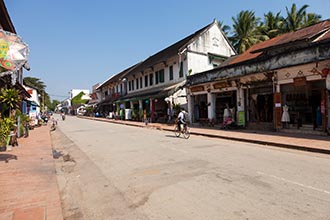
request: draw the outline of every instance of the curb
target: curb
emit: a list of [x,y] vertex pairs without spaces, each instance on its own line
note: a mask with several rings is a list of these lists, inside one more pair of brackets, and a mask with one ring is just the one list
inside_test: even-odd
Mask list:
[[[203,136],[214,138],[220,138],[224,139],[237,141],[265,145],[270,145],[275,147],[286,148],[296,150],[305,151],[315,153],[329,154],[330,156],[330,149],[325,149],[315,148],[303,146],[288,144],[279,143],[261,140],[250,139],[246,139],[237,137],[231,137],[220,135],[216,135],[191,131],[190,133],[194,135],[198,135]],[[153,127],[160,130],[173,131],[173,129],[165,128],[159,128],[159,126],[153,125],[146,126],[144,125],[134,124],[122,122],[118,122],[114,120],[110,120],[106,119],[89,117],[83,116],[77,116],[80,118],[105,122],[118,124],[131,126],[144,128]]]

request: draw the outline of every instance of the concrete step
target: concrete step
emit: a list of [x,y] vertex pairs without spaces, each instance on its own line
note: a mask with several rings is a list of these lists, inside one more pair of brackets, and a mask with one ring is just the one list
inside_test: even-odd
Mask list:
[[294,128],[283,128],[279,130],[282,132],[288,133],[305,134],[316,135],[327,136],[327,133],[319,130],[307,129],[302,128],[304,129],[298,128],[300,129]]

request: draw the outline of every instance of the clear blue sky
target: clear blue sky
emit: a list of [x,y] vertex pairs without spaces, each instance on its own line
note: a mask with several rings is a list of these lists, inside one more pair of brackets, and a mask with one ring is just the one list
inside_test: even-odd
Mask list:
[[253,10],[259,18],[269,11],[276,12],[281,11],[285,16],[285,7],[291,7],[292,3],[296,3],[299,9],[304,3],[310,6],[307,11],[322,15],[322,19],[330,19],[330,0],[299,0],[295,1],[287,0],[231,0],[227,1],[213,0],[169,0],[165,1],[147,0],[132,1],[109,0],[96,0],[92,1],[82,0],[5,0],[8,11],[17,32],[30,47],[29,63],[32,71],[25,71],[23,76],[30,76],[40,78],[47,86],[46,90],[50,95],[52,99],[63,100],[71,89],[90,89],[94,84],[104,81],[112,75],[135,64],[194,32],[208,24],[215,18],[231,26],[232,20],[241,10]]

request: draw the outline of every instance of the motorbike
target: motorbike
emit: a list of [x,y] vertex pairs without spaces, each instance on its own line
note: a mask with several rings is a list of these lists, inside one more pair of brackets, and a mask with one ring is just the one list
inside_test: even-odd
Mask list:
[[231,117],[226,118],[223,122],[223,128],[226,129],[232,129],[236,128],[236,125]]

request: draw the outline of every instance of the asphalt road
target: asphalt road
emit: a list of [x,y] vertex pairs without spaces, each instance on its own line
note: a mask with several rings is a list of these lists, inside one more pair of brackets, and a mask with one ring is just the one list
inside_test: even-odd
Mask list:
[[330,156],[326,155],[275,148],[252,144],[192,135],[190,139],[176,138],[172,132],[114,124],[70,117],[66,117],[66,121],[59,121],[58,128],[52,135],[54,148],[65,156],[56,160],[59,184],[62,194],[65,219],[105,219],[196,220],[248,219],[257,220],[287,219],[294,220],[330,220]]

